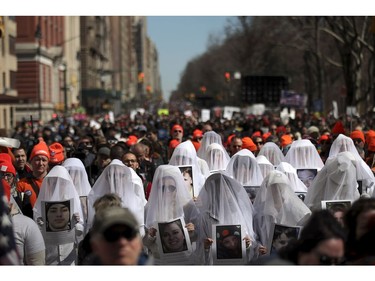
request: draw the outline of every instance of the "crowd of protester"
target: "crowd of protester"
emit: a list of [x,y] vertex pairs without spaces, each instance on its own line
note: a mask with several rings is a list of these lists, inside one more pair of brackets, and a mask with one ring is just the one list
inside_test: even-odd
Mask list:
[[[203,123],[197,110],[187,116],[179,112],[172,112],[168,115],[140,113],[112,118],[108,115],[80,118],[56,118],[44,124],[25,121],[19,124],[8,138],[20,140],[20,146],[5,145],[0,147],[0,167],[2,189],[7,197],[7,210],[14,234],[16,261],[5,254],[0,259],[1,264],[36,265],[169,265],[173,264],[194,265],[237,264],[260,265],[284,264],[291,265],[323,264],[368,265],[375,263],[375,246],[371,237],[375,229],[375,135],[373,119],[348,116],[337,118],[317,114],[297,113],[294,119],[282,119],[275,112],[266,112],[261,116],[239,114],[228,120],[217,114]],[[275,225],[300,228],[300,234],[275,252],[271,246]],[[322,203],[349,201],[349,206],[341,210],[341,218]],[[177,248],[179,234],[184,242]],[[216,226],[224,227],[215,233]]]

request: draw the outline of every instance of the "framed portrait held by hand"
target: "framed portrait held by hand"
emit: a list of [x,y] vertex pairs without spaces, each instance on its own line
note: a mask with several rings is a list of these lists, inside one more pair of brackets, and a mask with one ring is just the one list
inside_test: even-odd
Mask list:
[[230,264],[235,264],[240,265],[246,263],[246,243],[244,240],[244,236],[243,229],[241,225],[221,225],[217,224],[212,226],[212,231],[214,240],[211,248],[213,260],[213,264],[221,265]]
[[268,246],[268,249],[270,249],[270,254],[276,253],[282,248],[288,245],[289,242],[293,239],[298,239],[300,234],[301,230],[302,227],[298,226],[290,226],[279,224],[273,224],[272,230],[273,228],[271,240]]

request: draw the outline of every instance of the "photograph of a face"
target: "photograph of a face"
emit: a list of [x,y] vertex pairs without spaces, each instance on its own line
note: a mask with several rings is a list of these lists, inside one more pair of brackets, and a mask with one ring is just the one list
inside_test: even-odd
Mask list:
[[45,207],[46,229],[47,232],[57,232],[71,230],[72,226],[71,225],[71,209],[70,202],[68,199],[67,201],[45,202]]
[[301,227],[296,227],[288,226],[280,224],[274,224],[272,239],[271,243],[270,244],[270,252],[271,254],[277,252],[284,247],[288,245],[289,242],[293,239],[298,239],[301,229]]
[[214,242],[212,245],[212,250],[213,260],[214,264],[244,264],[246,260],[246,247],[245,242],[243,239],[243,233],[241,225],[213,225],[213,234],[215,234]]
[[251,202],[254,203],[255,198],[257,193],[260,189],[260,186],[244,186],[244,188],[248,195]]
[[187,230],[185,226],[185,220],[181,217],[179,218],[165,222],[159,222],[157,225],[157,241],[159,250],[159,254],[162,259],[173,259],[174,262],[180,259],[182,262],[185,257],[190,255],[192,251],[191,241]]
[[186,165],[188,166],[179,166],[180,171],[183,176],[186,186],[187,189],[193,198],[197,196],[197,195],[194,194],[194,186],[193,171],[192,166]]
[[317,169],[297,169],[297,175],[300,180],[304,183],[307,188],[309,188],[310,187],[312,182],[316,176],[318,172]]

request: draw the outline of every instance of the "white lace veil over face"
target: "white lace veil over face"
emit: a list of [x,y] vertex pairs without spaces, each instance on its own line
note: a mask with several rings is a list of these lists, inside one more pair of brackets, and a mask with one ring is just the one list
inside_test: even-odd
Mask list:
[[224,147],[220,144],[216,143],[211,143],[207,148],[207,150],[204,158],[203,159],[207,162],[210,172],[215,171],[221,170],[225,170],[230,160],[230,158],[227,152]]
[[[213,174],[208,177],[199,195],[196,203],[200,210],[203,218],[214,221],[218,224],[242,224],[245,228],[245,232],[254,242],[255,235],[253,229],[253,207],[246,192],[241,183],[231,177],[224,171],[220,171]],[[201,233],[199,237],[203,237],[207,233],[211,233],[210,225],[205,229],[201,228]],[[207,221],[203,223],[205,225],[209,222]]]
[[75,187],[73,181],[68,172],[66,168],[60,165],[57,165],[51,169],[43,180],[39,193],[38,197],[33,208],[35,221],[38,217],[42,217],[42,201],[64,201],[68,200],[73,199],[74,208],[71,211],[71,215],[78,213],[80,217],[80,223],[83,224],[83,216],[80,199]]
[[[223,146],[222,139],[221,135],[220,135],[214,131],[208,131],[203,134],[203,138],[202,139],[201,144],[197,152],[197,156],[203,159],[206,159],[203,157],[205,157],[207,150],[208,146],[213,143],[216,143],[221,145],[222,146]],[[227,152],[227,154],[229,158],[229,154]]]
[[306,205],[310,207],[311,210],[321,209],[321,200],[354,200],[358,199],[360,195],[358,189],[357,190],[358,185],[356,177],[356,161],[354,156],[349,152],[341,152],[335,157],[327,160],[325,165],[321,171],[317,175],[309,188],[304,201]]
[[293,191],[289,180],[285,174],[279,171],[275,170],[270,172],[264,180],[255,198],[253,206],[255,210],[254,223],[254,228],[264,242],[270,234],[272,223],[282,224],[292,226],[299,226],[303,225],[311,214],[310,210],[298,196]]
[[269,173],[275,169],[274,165],[263,155],[258,155],[256,158],[257,161],[263,176],[264,179]]
[[93,205],[96,200],[106,194],[113,193],[117,194],[122,199],[122,206],[130,209],[138,220],[140,226],[144,224],[144,214],[145,196],[143,186],[139,184],[139,179],[132,174],[132,169],[123,164],[120,160],[114,159],[103,171],[94,184],[88,196],[88,205],[89,209],[88,220],[88,224],[91,226],[95,212]]
[[285,157],[285,162],[287,162],[297,169],[317,169],[318,171],[323,168],[324,164],[316,148],[310,140],[304,139],[300,139],[302,140],[297,140],[293,141],[290,148],[287,153]]
[[192,222],[196,225],[198,224],[199,212],[185,184],[185,182],[180,170],[177,166],[169,165],[160,165],[156,170],[153,178],[151,190],[149,198],[145,208],[145,224],[147,228],[153,227],[156,228],[158,222],[164,222],[172,220],[179,217],[184,217],[185,223]]
[[254,156],[252,157],[245,153],[241,153],[241,149],[240,151],[233,155],[227,166],[226,171],[230,176],[234,178],[238,181],[244,186],[260,186],[263,180],[263,176],[257,161]]
[[194,193],[197,197],[203,185],[205,180],[205,176],[201,172],[199,168],[198,159],[196,151],[192,142],[189,140],[181,143],[176,147],[169,161],[169,165],[179,166],[190,165],[192,166],[194,186]]
[[286,162],[281,162],[276,168],[276,170],[283,172],[288,178],[290,182],[292,188],[294,192],[307,192],[307,188],[305,184],[298,178],[297,172],[295,168],[293,166]]
[[262,155],[266,157],[272,164],[272,165],[277,166],[280,162],[284,162],[285,161],[285,157],[282,152],[280,148],[273,142],[266,142],[260,150],[258,154],[258,156]]
[[[340,134],[334,141],[331,146],[329,154],[328,160],[333,158],[337,156],[341,152],[345,151],[349,152],[353,155],[355,159],[358,164],[356,164],[356,174],[357,180],[361,180],[364,181],[364,187],[373,189],[375,184],[375,178],[373,173],[370,168],[363,159],[362,159],[357,150],[352,139],[342,134]],[[374,194],[371,190],[370,195]]]
[[88,176],[82,161],[80,159],[76,158],[67,158],[62,165],[64,167],[67,169],[71,177],[76,188],[77,192],[79,196],[87,196],[88,194],[91,190],[91,186],[88,179]]

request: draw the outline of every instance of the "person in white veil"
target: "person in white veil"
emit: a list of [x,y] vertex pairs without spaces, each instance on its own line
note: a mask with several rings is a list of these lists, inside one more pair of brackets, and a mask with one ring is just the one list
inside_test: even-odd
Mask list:
[[[171,157],[168,164],[176,166],[188,166],[186,165],[192,166],[193,183],[194,191],[194,196],[197,197],[204,183],[204,182],[209,173],[208,166],[206,162],[207,168],[207,175],[202,174],[199,168],[198,159],[194,146],[190,140],[181,143],[175,148]],[[201,160],[205,162],[202,158]]]
[[260,150],[258,154],[258,156],[264,155],[272,164],[275,167],[282,162],[285,161],[285,157],[280,148],[276,143],[272,142],[266,142]]
[[326,200],[349,200],[353,201],[357,200],[360,196],[358,189],[358,185],[356,177],[356,167],[357,163],[355,158],[351,152],[345,151],[346,152],[341,152],[335,157],[327,160],[322,170],[318,173],[307,193],[304,202],[312,211],[321,209],[321,201]]
[[260,242],[266,249],[266,253],[269,254],[270,250],[269,244],[272,238],[272,227],[274,223],[290,226],[303,226],[311,215],[311,211],[304,203],[294,192],[287,176],[280,171],[274,170],[267,175],[262,184],[255,198],[253,206],[255,210],[254,221],[254,230],[257,234]]
[[281,162],[276,168],[276,170],[283,172],[288,178],[291,184],[291,186],[294,192],[301,193],[305,193],[307,192],[307,188],[306,186],[298,177],[296,169],[290,164],[286,162]]
[[91,228],[95,213],[93,205],[96,200],[105,194],[114,193],[120,197],[122,201],[122,207],[128,208],[133,212],[139,223],[139,227],[141,236],[144,236],[145,232],[144,227],[144,207],[146,203],[145,195],[141,179],[136,174],[133,169],[126,166],[119,159],[114,159],[103,171],[93,186],[88,196],[88,229]]
[[234,179],[224,171],[219,171],[208,177],[199,195],[196,203],[200,210],[201,214],[201,226],[199,232],[197,250],[198,255],[201,259],[200,264],[204,264],[209,265],[213,264],[213,257],[210,250],[213,240],[212,225],[216,224],[231,225],[239,224],[243,227],[246,250],[246,261],[250,262],[253,258],[258,256],[258,247],[256,235],[253,230],[253,206],[240,182]]
[[223,146],[217,143],[211,143],[207,148],[206,154],[204,158],[206,161],[208,165],[210,172],[210,173],[226,169],[228,162],[229,164],[230,158],[227,152]]
[[[207,161],[205,158],[206,153],[209,145],[213,143],[215,143],[219,144],[224,147],[222,140],[222,136],[214,131],[208,131],[203,134],[203,136],[202,141],[200,147],[197,152],[197,156],[200,158],[204,159]],[[228,153],[226,153],[226,157],[228,161],[230,157]]]
[[331,159],[338,155],[341,152],[346,151],[351,152],[355,159],[358,164],[356,164],[356,168],[357,172],[356,176],[357,180],[362,182],[362,193],[366,193],[370,196],[374,195],[375,182],[375,178],[373,173],[370,168],[362,158],[358,152],[356,148],[352,139],[342,134],[340,134],[333,142],[330,149],[328,159]]
[[263,180],[263,176],[260,169],[259,165],[251,151],[246,149],[242,149],[232,156],[226,168],[226,172],[231,176],[238,181],[244,186],[260,186]]
[[75,187],[80,198],[82,210],[84,216],[83,218],[85,226],[85,235],[87,232],[87,216],[88,218],[87,211],[88,211],[87,206],[87,197],[91,189],[91,185],[88,179],[87,173],[83,163],[79,158],[69,158],[64,161],[65,162],[61,165],[66,168],[70,175],[73,181]]
[[258,155],[256,158],[257,161],[263,176],[264,179],[269,173],[275,169],[274,165],[263,155]]
[[[195,242],[197,238],[197,231],[199,228],[199,220],[200,215],[197,207],[185,185],[184,179],[179,168],[176,166],[165,164],[158,167],[155,172],[152,183],[149,199],[145,207],[145,218],[146,234],[143,239],[143,243],[150,251],[154,258],[155,264],[195,264]],[[190,242],[192,242],[192,253],[181,259],[164,261],[159,253],[159,248],[156,239],[158,224],[160,222],[168,222],[179,218],[183,218],[185,223],[184,227],[186,228],[189,234]]]
[[285,161],[292,165],[296,169],[315,169],[319,172],[323,168],[324,164],[316,148],[313,143],[309,140],[305,139],[300,139],[302,140],[297,140],[293,141],[290,148],[287,153],[285,157]]
[[[45,240],[46,250],[46,265],[75,265],[77,256],[77,247],[79,242],[83,237],[84,224],[83,220],[83,216],[80,199],[72,180],[68,172],[65,167],[58,165],[51,169],[42,182],[41,188],[33,209],[33,217],[40,227],[47,230],[41,230]],[[51,203],[55,204],[54,216],[61,221],[63,220],[63,214],[56,207],[60,205],[64,205],[65,213],[69,211],[68,217],[64,218],[69,220],[68,224],[69,228],[64,228],[64,231],[51,231],[54,233],[48,233],[48,228],[52,226],[53,221],[49,221],[49,211],[48,207]],[[64,202],[71,200],[73,206],[69,204],[69,208]],[[44,206],[46,215],[43,214],[43,208]]]

